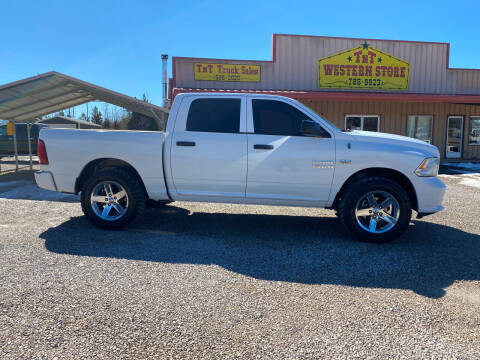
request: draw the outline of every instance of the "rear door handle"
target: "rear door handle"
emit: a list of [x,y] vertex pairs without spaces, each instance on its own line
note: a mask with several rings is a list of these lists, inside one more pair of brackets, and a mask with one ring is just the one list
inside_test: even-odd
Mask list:
[[196,145],[195,142],[187,141],[177,141],[176,144],[178,146],[194,146]]
[[254,147],[254,149],[270,150],[274,149],[274,146],[273,145],[259,144],[255,144]]

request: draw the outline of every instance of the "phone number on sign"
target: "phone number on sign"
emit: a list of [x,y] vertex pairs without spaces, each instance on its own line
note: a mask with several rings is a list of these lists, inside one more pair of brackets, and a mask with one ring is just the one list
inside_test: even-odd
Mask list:
[[231,81],[239,81],[241,80],[240,75],[216,75],[216,80],[219,81],[226,81],[224,80]]
[[366,78],[365,79],[359,78],[349,78],[347,82],[349,86],[372,86],[370,87],[380,86],[384,84],[381,79],[377,78],[378,79]]

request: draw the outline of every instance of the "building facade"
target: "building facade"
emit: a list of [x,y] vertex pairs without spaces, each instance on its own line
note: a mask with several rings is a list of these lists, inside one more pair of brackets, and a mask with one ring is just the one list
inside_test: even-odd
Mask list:
[[170,84],[170,100],[180,93],[204,91],[213,92],[236,92],[267,93],[286,96],[299,100],[340,128],[358,129],[391,133],[409,136],[429,142],[438,147],[443,159],[480,160],[480,69],[449,68],[449,43],[405,41],[274,34],[272,40],[272,60],[266,61],[173,57]]

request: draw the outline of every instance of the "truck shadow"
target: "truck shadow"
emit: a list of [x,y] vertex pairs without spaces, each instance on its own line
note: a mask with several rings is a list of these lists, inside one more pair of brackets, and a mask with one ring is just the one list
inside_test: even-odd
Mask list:
[[405,234],[392,243],[379,245],[359,242],[351,238],[336,218],[324,217],[212,213],[190,213],[186,210],[175,206],[166,206],[165,208],[148,210],[143,218],[126,231],[108,231],[95,228],[83,217],[75,217],[57,227],[48,229],[40,235],[49,251],[64,254],[161,262],[199,264],[215,264],[234,272],[262,280],[292,282],[310,284],[333,284],[373,288],[409,289],[425,297],[440,298],[445,294],[445,288],[457,280],[480,280],[480,236],[443,225],[422,221],[414,220]]

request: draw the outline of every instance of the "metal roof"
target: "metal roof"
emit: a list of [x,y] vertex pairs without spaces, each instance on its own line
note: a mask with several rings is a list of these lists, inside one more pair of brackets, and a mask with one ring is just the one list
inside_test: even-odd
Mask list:
[[155,118],[165,125],[168,114],[168,109],[92,84],[57,72],[53,71],[0,86],[0,119],[9,120],[20,122],[26,121],[74,106],[97,100],[116,105],[131,111]]
[[97,124],[94,123],[86,120],[73,118],[65,116],[58,115],[52,117],[46,118],[38,121],[35,123],[43,123],[47,124],[50,120],[57,119],[63,120],[67,123],[74,123],[82,125],[87,125],[89,126],[101,128],[101,125]]

